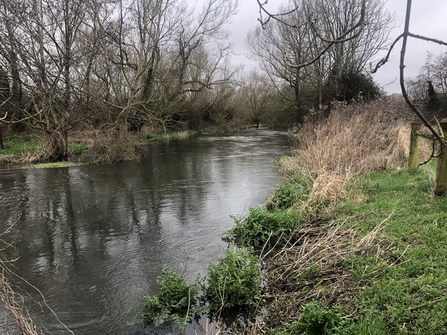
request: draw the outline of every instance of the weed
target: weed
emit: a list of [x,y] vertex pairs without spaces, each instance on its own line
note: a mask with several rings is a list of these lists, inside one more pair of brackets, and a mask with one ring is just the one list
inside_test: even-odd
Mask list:
[[204,288],[205,298],[212,313],[233,307],[251,307],[260,301],[260,287],[262,279],[256,258],[247,248],[237,249],[230,249],[226,250],[225,257],[218,260],[217,264],[210,263],[208,266],[208,275],[207,284]]
[[[169,320],[174,321],[179,327],[183,327],[195,317],[208,312],[212,314],[235,307],[252,307],[260,300],[260,287],[262,278],[258,266],[256,257],[247,249],[228,249],[224,257],[219,259],[217,264],[209,263],[208,268],[208,279],[198,277],[193,285],[188,285],[183,276],[178,275],[169,266],[164,266],[157,282],[159,289],[159,294],[154,296],[145,296],[146,303],[144,309],[143,322],[148,323],[154,323],[158,325]],[[203,290],[203,295],[198,295],[199,287]]]
[[234,238],[236,243],[241,246],[252,247],[257,251],[261,248],[269,241],[270,245],[275,245],[279,238],[284,234],[296,227],[298,220],[298,213],[294,212],[288,212],[281,210],[277,210],[270,212],[264,208],[250,208],[248,217],[242,220],[232,217],[235,222],[235,226],[224,234],[229,237]]
[[172,320],[182,327],[192,319],[194,311],[194,307],[198,290],[197,285],[188,285],[183,276],[176,274],[169,266],[164,266],[161,275],[158,277],[157,282],[159,289],[159,294],[155,296],[145,296],[146,304],[144,310],[143,321],[147,323],[154,323],[158,325],[168,320]]
[[347,334],[345,335],[351,334],[348,329],[349,325],[347,321],[342,319],[339,315],[327,308],[322,308],[314,301],[305,305],[303,312],[298,322],[285,323],[280,327],[268,333],[268,335],[284,335],[288,334],[301,335],[328,335],[335,334],[340,335]]

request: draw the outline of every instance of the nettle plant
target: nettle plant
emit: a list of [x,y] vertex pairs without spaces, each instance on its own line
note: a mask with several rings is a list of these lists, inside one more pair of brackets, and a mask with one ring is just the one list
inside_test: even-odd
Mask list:
[[158,278],[159,294],[152,296],[145,295],[146,303],[144,307],[143,322],[159,325],[166,321],[174,321],[179,327],[183,327],[194,318],[207,313],[212,314],[235,307],[254,307],[260,299],[260,287],[262,279],[261,273],[257,263],[257,259],[247,248],[235,249],[229,248],[226,252],[224,257],[218,260],[217,264],[208,263],[208,278],[197,277],[196,281],[189,286],[183,275],[179,275],[170,267],[164,266],[161,274]]

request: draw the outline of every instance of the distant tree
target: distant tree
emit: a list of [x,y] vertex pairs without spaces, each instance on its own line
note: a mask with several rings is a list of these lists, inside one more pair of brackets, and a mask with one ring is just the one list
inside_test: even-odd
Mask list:
[[439,108],[440,104],[438,97],[433,85],[432,81],[428,81],[427,83],[428,87],[427,91],[428,101],[428,109],[432,111],[436,110]]
[[[262,26],[248,35],[248,42],[252,55],[262,62],[262,67],[277,87],[284,88],[280,81],[287,82],[294,92],[294,102],[301,113],[306,113],[312,106],[325,104],[334,99],[350,99],[357,96],[362,92],[369,97],[375,96],[380,92],[371,77],[366,74],[366,67],[376,54],[387,46],[389,30],[393,25],[393,17],[386,11],[384,0],[291,0],[287,6],[281,8],[279,14],[268,13],[265,5],[258,0],[261,15],[260,20]],[[293,102],[286,94],[288,89],[281,93],[288,101]]]
[[275,112],[273,110],[273,87],[269,84],[267,76],[260,74],[255,71],[252,71],[245,80],[245,85],[242,89],[243,100],[247,107],[248,115],[250,119],[258,129],[262,121],[267,121],[267,114]]
[[[358,101],[360,99],[364,101],[371,101],[380,97],[383,93],[381,89],[374,81],[371,75],[362,72],[358,73],[352,72],[350,73],[344,73],[330,81],[323,87],[323,103],[327,105],[334,100],[350,102]],[[334,94],[332,83],[338,87],[337,94]]]

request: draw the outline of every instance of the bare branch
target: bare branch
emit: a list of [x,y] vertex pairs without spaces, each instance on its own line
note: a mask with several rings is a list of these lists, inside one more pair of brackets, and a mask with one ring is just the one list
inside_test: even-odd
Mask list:
[[419,35],[408,32],[407,35],[411,37],[423,40],[430,42],[436,43],[445,46],[447,46],[447,42],[444,42],[444,41],[432,38]]
[[[366,11],[366,0],[362,0],[359,21],[351,27],[333,39],[326,38],[322,34],[316,27],[314,19],[309,15],[306,22],[303,24],[309,24],[312,30],[319,39],[326,44],[315,57],[307,61],[297,64],[292,63],[289,61],[285,60],[285,62],[290,68],[300,69],[311,65],[317,61],[335,44],[341,44],[360,36],[364,27]],[[265,25],[272,19],[274,19],[289,27],[298,28],[298,25],[292,25],[278,18],[278,16],[286,16],[297,11],[299,7],[296,7],[284,13],[276,14],[272,14],[266,10],[264,6],[267,2],[261,4],[260,0],[257,0],[260,10],[260,18],[259,20],[263,29],[265,29]],[[266,21],[262,21],[262,11],[269,17]]]
[[419,118],[435,137],[443,146],[447,147],[447,144],[444,140],[432,126],[424,116],[421,112],[411,100],[408,95],[405,85],[404,68],[405,70],[405,57],[407,45],[408,38],[410,35],[409,30],[411,11],[411,0],[407,0],[407,7],[405,21],[405,26],[403,34],[402,33],[403,39],[400,60],[400,84],[403,96],[408,105],[412,111],[416,113]]
[[391,45],[385,58],[384,58],[377,63],[375,67],[371,72],[374,73],[376,73],[379,68],[388,62],[389,58],[394,47],[397,43],[403,36],[403,34],[400,34]]

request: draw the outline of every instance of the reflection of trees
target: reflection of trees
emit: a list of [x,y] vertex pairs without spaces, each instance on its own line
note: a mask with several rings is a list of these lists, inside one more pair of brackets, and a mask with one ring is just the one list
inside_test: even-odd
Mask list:
[[[21,275],[42,290],[53,305],[62,306],[72,320],[78,317],[82,319],[104,314],[104,310],[119,314],[124,308],[135,308],[135,301],[140,301],[145,293],[151,293],[156,289],[155,280],[162,263],[167,262],[181,270],[180,262],[191,256],[187,268],[195,272],[199,266],[205,267],[203,259],[214,256],[206,248],[211,244],[219,242],[223,219],[230,222],[229,213],[238,215],[245,209],[245,201],[254,199],[259,187],[248,189],[259,182],[252,172],[258,169],[259,160],[272,159],[270,154],[264,156],[269,149],[268,143],[249,141],[243,137],[227,138],[223,141],[205,137],[196,139],[192,145],[182,141],[152,146],[146,162],[127,162],[109,166],[78,167],[59,169],[17,171],[2,179],[1,185],[14,199],[23,199],[19,208],[9,205],[2,207],[1,224],[15,221],[19,212],[24,211],[13,237],[16,241],[15,256],[21,256],[17,264]],[[85,303],[90,305],[85,309],[81,305]],[[263,151],[256,150],[262,144]],[[243,172],[248,167],[250,173]]]

